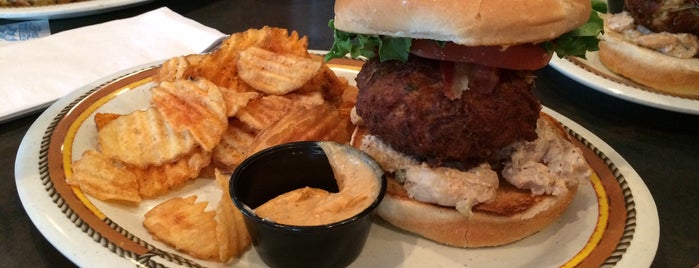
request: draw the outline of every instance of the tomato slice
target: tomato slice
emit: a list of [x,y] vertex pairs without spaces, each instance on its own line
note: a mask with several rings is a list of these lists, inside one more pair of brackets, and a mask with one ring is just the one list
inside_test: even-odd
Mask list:
[[552,53],[548,53],[543,47],[533,44],[526,44],[511,46],[505,48],[500,46],[465,46],[456,44],[452,42],[447,42],[442,48],[435,40],[419,39],[412,39],[411,53],[418,56],[441,60],[475,63],[488,66],[508,69],[523,70],[534,70],[542,68],[546,66],[552,57]]

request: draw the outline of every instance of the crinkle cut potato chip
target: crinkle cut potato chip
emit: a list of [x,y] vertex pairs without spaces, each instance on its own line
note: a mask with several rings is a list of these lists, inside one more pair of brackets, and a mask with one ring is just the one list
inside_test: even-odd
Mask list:
[[79,160],[75,161],[72,167],[73,175],[65,181],[70,185],[77,186],[84,192],[101,200],[127,201],[134,204],[139,202],[144,198],[152,198],[166,193],[173,189],[183,185],[187,181],[198,177],[201,170],[211,163],[211,154],[199,148],[173,162],[158,166],[149,166],[145,168],[141,168],[123,163],[105,156],[99,152],[94,150],[85,151]]
[[170,191],[183,185],[189,180],[197,178],[203,168],[209,165],[211,161],[211,153],[207,152],[200,148],[196,148],[195,150],[173,162],[157,166],[149,166],[145,168],[140,168],[133,166],[127,166],[128,170],[137,176],[138,186],[138,191],[142,198],[151,198],[168,193]]
[[206,211],[209,202],[202,202],[196,203],[197,196],[181,197],[175,197],[157,205],[145,214],[143,225],[151,233],[155,239],[197,258],[217,261],[226,263],[239,256],[251,247],[251,239],[244,222],[243,216],[239,210],[235,208],[228,192],[228,182],[230,175],[216,169],[215,174],[217,184],[220,188],[222,195],[215,211]]
[[307,37],[300,37],[296,31],[289,32],[287,29],[265,26],[258,29],[249,29],[243,32],[233,34],[223,42],[220,48],[211,55],[216,57],[218,53],[227,54],[231,52],[239,52],[251,47],[257,47],[277,53],[281,53],[304,57],[309,54],[307,50],[308,46],[308,42]]
[[346,142],[349,138],[351,134],[350,122],[348,118],[343,118],[337,108],[328,104],[324,104],[308,108],[299,106],[287,113],[286,115],[269,127],[261,131],[250,146],[249,155],[271,146],[278,144],[295,141],[323,140],[328,141]]
[[187,130],[193,137],[205,150],[210,151],[220,140],[228,125],[227,114],[227,108],[221,92],[217,86],[211,82],[205,79],[180,79],[173,81],[164,81],[152,88],[152,103],[160,111],[163,116],[176,130],[180,131]]
[[261,98],[252,100],[244,107],[239,110],[235,117],[242,122],[253,129],[258,130],[258,131],[266,128],[284,116],[293,104],[291,100],[283,96],[268,95]]
[[[349,85],[346,79],[337,76],[331,68],[327,64],[322,64],[317,73],[300,88],[293,92],[298,93],[305,94],[309,92],[318,92],[322,94],[323,99],[332,104],[338,104],[342,99],[343,92]],[[316,55],[312,55],[312,57],[321,57]]]
[[224,173],[217,169],[215,171],[215,179],[221,190],[222,194],[216,210],[216,236],[219,247],[219,257],[221,262],[228,262],[231,258],[239,256],[249,248],[251,243],[251,238],[247,230],[242,213],[235,207],[229,193],[229,181],[231,174]]
[[123,115],[112,113],[96,113],[94,117],[94,121],[96,125],[97,131],[99,131],[105,126],[112,121]]
[[159,83],[163,81],[173,81],[179,79],[188,79],[192,77],[193,67],[200,63],[206,56],[205,54],[189,54],[191,55],[174,57],[165,61],[159,69],[157,74],[154,78],[154,82]]
[[256,132],[237,119],[232,119],[229,123],[229,127],[218,145],[212,150],[212,160],[217,167],[224,169],[227,171],[232,171],[248,156],[249,145],[255,140]]
[[195,203],[197,196],[193,195],[185,198],[177,197],[168,200],[156,206],[145,214],[144,227],[152,234],[154,238],[194,257],[202,259],[218,260],[220,255],[216,237],[216,222],[215,220],[216,212],[212,211],[205,211],[209,202],[203,202]]
[[264,93],[274,95],[283,95],[300,88],[308,81],[315,76],[322,64],[322,59],[318,58],[305,57],[301,57],[288,54],[277,53],[256,47],[250,47],[240,52],[237,63],[239,71],[239,77],[246,83],[256,89]]
[[260,98],[263,96],[259,93],[250,91],[246,92],[240,92],[224,88],[222,91],[223,95],[227,108],[227,116],[231,117],[236,115],[238,112],[240,110],[247,106],[250,101],[254,99]]
[[283,96],[269,95],[263,97],[250,100],[246,106],[241,108],[235,116],[239,120],[251,128],[259,131],[268,127],[286,115],[291,110],[299,106],[309,108],[327,103],[323,98],[320,92],[308,92],[303,94],[297,93],[291,93]]
[[311,92],[306,92],[304,93],[296,92],[285,95],[284,97],[288,98],[294,106],[300,106],[308,108],[319,105],[322,105],[326,103],[326,101],[323,97],[321,92],[317,91],[313,91]]
[[355,87],[348,84],[345,84],[343,93],[341,97],[341,102],[338,108],[339,108],[341,115],[346,118],[350,118],[351,116],[352,110],[355,106],[358,93],[358,89]]
[[207,55],[195,64],[190,60],[184,70],[179,71],[176,69],[181,67],[175,67],[175,71],[170,70],[162,73],[175,73],[182,72],[185,76],[206,78],[221,87],[228,88],[233,88],[244,87],[238,77],[238,72],[236,64],[239,52],[253,46],[279,53],[283,53],[298,56],[305,56],[309,54],[307,50],[308,44],[307,37],[299,38],[298,32],[292,31],[291,33],[286,29],[265,26],[259,29],[250,29],[246,31],[232,34],[222,43],[220,48]]
[[82,154],[81,158],[73,163],[72,168],[72,175],[66,181],[69,185],[77,186],[84,192],[98,199],[103,200],[124,201],[132,203],[137,203],[141,201],[138,185],[138,176],[126,168],[122,164],[111,159],[94,150],[87,150]]
[[152,165],[161,165],[175,160],[181,156],[192,151],[198,145],[188,131],[177,131],[170,125],[156,108],[152,107],[146,110],[133,112],[115,119],[104,126],[98,133],[99,149],[105,156],[142,168]]

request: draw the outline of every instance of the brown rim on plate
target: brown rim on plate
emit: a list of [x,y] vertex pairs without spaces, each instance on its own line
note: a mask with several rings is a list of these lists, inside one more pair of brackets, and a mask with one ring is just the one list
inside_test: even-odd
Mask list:
[[[150,259],[156,256],[175,263],[196,267],[201,265],[185,257],[163,251],[130,233],[98,210],[82,193],[79,188],[66,184],[65,179],[71,168],[71,156],[72,140],[79,126],[86,117],[86,112],[93,112],[95,104],[100,105],[105,103],[117,93],[148,82],[157,71],[158,66],[150,66],[114,79],[87,92],[67,106],[55,117],[53,122],[46,131],[42,148],[40,166],[42,177],[48,176],[50,183],[45,180],[46,189],[67,217],[71,219],[73,223],[100,244],[119,256],[130,259],[148,267],[154,267],[161,265]],[[47,170],[42,167],[46,166]]]
[[[604,234],[599,238],[598,242],[587,256],[578,263],[568,263],[564,266],[571,264],[586,267],[612,266],[618,262],[628,247],[628,243],[633,237],[635,225],[635,213],[628,213],[633,210],[634,202],[631,192],[623,176],[612,162],[601,152],[581,136],[565,126],[566,131],[573,137],[573,142],[579,147],[583,149],[583,154],[599,179],[599,184],[592,180],[593,186],[597,195],[599,210],[599,218],[607,218],[607,222],[603,227],[599,219],[597,228],[604,228]],[[594,232],[586,247],[596,240]],[[603,209],[606,205],[607,210]]]
[[[99,244],[121,257],[133,260],[145,266],[151,267],[163,265],[152,258],[158,257],[171,262],[195,267],[201,265],[187,256],[169,253],[154,246],[134,235],[98,210],[82,193],[78,188],[67,185],[65,179],[70,170],[72,161],[71,150],[75,133],[85,119],[98,107],[106,103],[120,92],[148,83],[156,72],[158,65],[140,69],[95,87],[73,101],[57,114],[44,133],[39,154],[39,174],[45,189],[54,202],[73,223]],[[630,244],[635,230],[635,216],[633,195],[624,178],[612,161],[583,137],[566,127],[575,142],[583,151],[585,156],[600,180],[593,178],[591,182],[596,194],[599,214],[596,223],[596,227],[585,246],[573,257],[565,263],[564,267],[579,266],[613,266],[619,261]],[[331,62],[330,67],[356,71],[362,63],[358,61],[342,59]]]

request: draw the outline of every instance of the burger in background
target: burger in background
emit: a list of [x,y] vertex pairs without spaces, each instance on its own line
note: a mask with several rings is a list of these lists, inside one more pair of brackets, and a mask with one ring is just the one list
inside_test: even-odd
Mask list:
[[[541,113],[541,105],[532,92],[535,77],[533,71],[546,66],[554,51],[560,56],[584,56],[587,50],[596,50],[602,22],[589,0],[539,0],[447,1],[431,2],[395,0],[362,1],[336,0],[335,17],[330,26],[334,28],[335,44],[325,59],[348,55],[367,59],[356,79],[359,92],[355,108],[353,145],[372,155],[391,176],[386,196],[378,210],[378,215],[393,225],[441,243],[461,247],[497,246],[519,240],[544,228],[561,216],[576,193],[579,182],[587,180],[591,171],[579,148],[573,145],[559,123],[549,116]],[[596,3],[597,8],[605,8],[604,3]]]
[[692,0],[675,0],[671,1],[651,0],[625,0],[625,11],[615,14],[605,14],[604,19],[605,33],[600,44],[599,58],[602,64],[610,70],[633,81],[651,88],[656,91],[673,95],[695,98],[699,98],[699,2]]

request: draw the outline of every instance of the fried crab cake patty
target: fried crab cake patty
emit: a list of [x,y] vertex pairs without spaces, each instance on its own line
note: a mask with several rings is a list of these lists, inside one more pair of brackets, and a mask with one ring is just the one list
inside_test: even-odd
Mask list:
[[367,61],[356,79],[359,92],[355,110],[371,133],[378,136],[393,148],[434,165],[455,165],[467,168],[493,156],[494,152],[516,141],[523,140],[531,141],[536,138],[535,127],[541,106],[533,92],[533,76],[531,72],[514,71],[470,64],[453,64],[411,56],[406,63],[395,61],[380,62],[376,60]]

